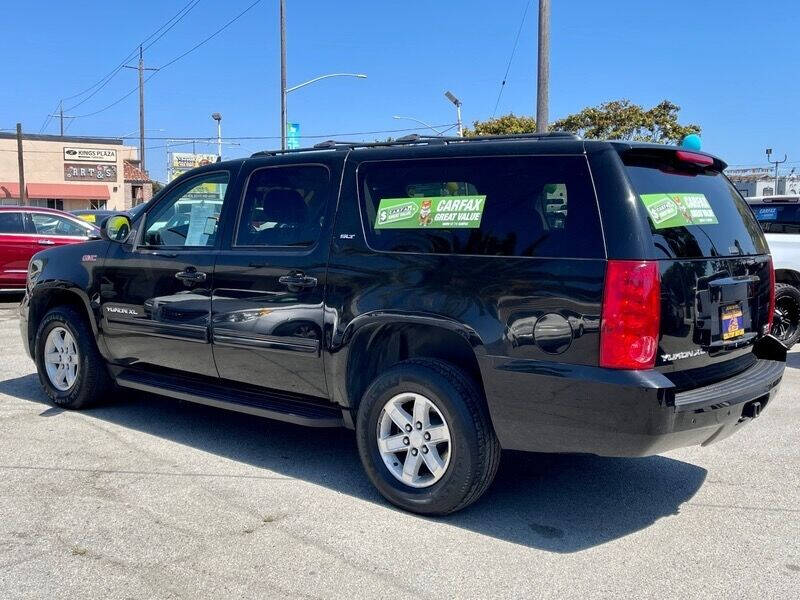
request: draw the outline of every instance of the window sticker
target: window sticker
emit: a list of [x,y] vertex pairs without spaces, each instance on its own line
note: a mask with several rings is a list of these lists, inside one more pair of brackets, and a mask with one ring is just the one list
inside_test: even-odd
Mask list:
[[756,218],[760,221],[777,221],[778,217],[778,207],[757,207],[755,211]]
[[479,228],[486,200],[486,195],[472,195],[468,196],[443,196],[412,198],[389,198],[381,199],[377,212],[374,228],[379,229],[462,228]]
[[655,229],[661,229],[693,225],[705,225],[718,223],[716,216],[705,195],[700,193],[658,193],[654,194],[642,194],[640,197],[649,214]]

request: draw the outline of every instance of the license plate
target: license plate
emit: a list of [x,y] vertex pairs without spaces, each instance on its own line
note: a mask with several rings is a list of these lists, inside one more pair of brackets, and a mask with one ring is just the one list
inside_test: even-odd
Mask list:
[[730,340],[744,335],[743,318],[741,307],[737,305],[721,308],[722,340]]

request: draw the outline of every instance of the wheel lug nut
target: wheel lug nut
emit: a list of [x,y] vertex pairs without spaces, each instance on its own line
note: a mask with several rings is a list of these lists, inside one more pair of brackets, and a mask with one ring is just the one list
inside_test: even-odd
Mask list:
[[404,437],[403,440],[404,445],[409,445],[410,442],[408,437]]
[[412,430],[412,426],[410,424],[406,424],[405,426],[405,430],[408,432],[411,432]]
[[422,449],[423,454],[427,454],[428,452],[429,451],[427,446],[423,446]]
[[418,452],[419,451],[415,448],[412,448],[411,452],[413,456],[417,456]]
[[428,441],[432,438],[431,437],[430,433],[426,432],[424,435],[424,439],[427,441]]
[[417,430],[421,430],[422,428],[422,423],[420,422],[416,422],[416,428]]

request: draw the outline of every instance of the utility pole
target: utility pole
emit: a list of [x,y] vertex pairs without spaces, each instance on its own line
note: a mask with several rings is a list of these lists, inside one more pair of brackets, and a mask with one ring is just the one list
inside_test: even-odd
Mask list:
[[783,159],[774,161],[770,159],[772,152],[772,148],[767,148],[766,151],[767,158],[769,163],[775,165],[775,174],[774,193],[775,195],[779,194],[778,187],[779,180],[778,169],[779,164],[785,163],[787,159],[787,155],[785,153]]
[[64,126],[64,119],[72,119],[77,117],[64,115],[63,106],[63,102],[61,102],[59,106],[59,110],[58,114],[49,115],[54,118],[59,118],[60,124],[60,136],[63,137],[65,129]]
[[536,127],[537,133],[546,133],[548,128],[549,110],[549,86],[550,56],[550,0],[539,0],[538,37],[538,65],[537,88]]
[[157,68],[145,68],[143,58],[143,49],[140,44],[138,66],[134,66],[124,65],[125,67],[138,70],[139,94],[139,114],[140,144],[139,153],[140,167],[143,172],[146,172],[145,159],[145,146],[144,142],[145,132],[144,103],[144,71],[157,71]]
[[281,149],[285,150],[287,146],[287,76],[286,53],[286,13],[285,0],[280,0],[280,38],[281,82]]
[[218,112],[214,112],[211,116],[213,120],[215,120],[217,124],[217,150],[218,162],[222,160],[222,146],[221,125],[222,115]]
[[26,206],[26,195],[24,171],[23,148],[22,141],[22,128],[21,123],[17,123],[16,126],[17,141],[18,163],[19,185],[20,206]]

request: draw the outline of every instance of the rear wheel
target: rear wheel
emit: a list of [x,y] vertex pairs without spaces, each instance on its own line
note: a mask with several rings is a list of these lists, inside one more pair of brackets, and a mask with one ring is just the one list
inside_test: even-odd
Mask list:
[[791,285],[779,283],[776,287],[775,312],[773,320],[772,334],[788,347],[793,346],[800,338],[800,290]]
[[74,409],[83,408],[103,398],[111,390],[112,382],[104,361],[98,351],[92,331],[84,316],[70,306],[61,306],[52,309],[44,316],[38,328],[35,343],[35,360],[41,385],[53,403],[63,408]]
[[475,383],[463,372],[446,362],[426,359],[414,359],[400,363],[378,377],[367,390],[359,407],[357,422],[357,440],[362,463],[372,482],[386,499],[403,509],[422,514],[441,515],[460,510],[478,499],[492,482],[499,464],[500,447],[492,427],[483,397]]

